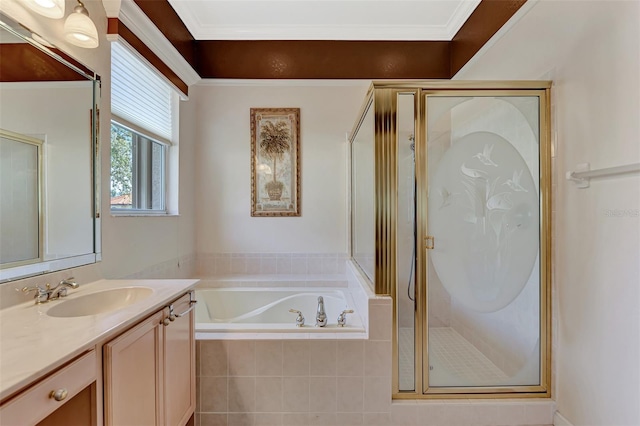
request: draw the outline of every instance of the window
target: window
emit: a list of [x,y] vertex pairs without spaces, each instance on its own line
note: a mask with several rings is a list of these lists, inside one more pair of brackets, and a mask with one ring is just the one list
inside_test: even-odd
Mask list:
[[168,188],[178,186],[167,182],[173,177],[177,178],[177,170],[173,170],[177,161],[171,161],[168,156],[177,155],[176,142],[173,137],[175,130],[172,122],[177,118],[178,97],[172,87],[144,60],[131,50],[121,43],[112,43],[111,86],[111,108],[112,112],[111,133],[111,212],[117,214],[156,214],[177,213],[177,208],[172,209],[166,205],[176,200],[166,193]]
[[113,122],[111,128],[111,208],[116,210],[165,211],[165,178],[167,146],[141,134]]

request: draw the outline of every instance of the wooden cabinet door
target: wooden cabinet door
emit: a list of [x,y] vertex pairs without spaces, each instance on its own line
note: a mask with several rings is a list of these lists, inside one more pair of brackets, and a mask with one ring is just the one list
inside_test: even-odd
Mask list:
[[192,415],[195,409],[195,345],[194,314],[190,294],[187,294],[171,304],[170,309],[170,318],[176,318],[163,328],[164,334],[165,357],[164,361],[165,365],[164,378],[165,382],[164,393],[166,426],[184,426]]
[[164,425],[162,402],[164,327],[161,322],[163,318],[162,310],[148,318],[110,342],[104,345],[104,401],[105,426],[141,426]]

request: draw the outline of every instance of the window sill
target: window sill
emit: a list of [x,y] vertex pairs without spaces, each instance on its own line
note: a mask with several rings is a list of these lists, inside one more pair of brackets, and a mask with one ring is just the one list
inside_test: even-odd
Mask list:
[[111,211],[110,214],[111,217],[179,217],[180,215],[176,213],[176,214],[171,213],[159,212],[156,213],[147,211],[141,212],[117,212]]

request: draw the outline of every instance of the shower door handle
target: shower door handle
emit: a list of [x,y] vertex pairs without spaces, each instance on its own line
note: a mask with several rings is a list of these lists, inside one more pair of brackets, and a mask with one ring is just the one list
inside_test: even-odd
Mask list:
[[434,249],[435,243],[435,238],[432,236],[426,236],[425,239],[425,248],[428,249]]

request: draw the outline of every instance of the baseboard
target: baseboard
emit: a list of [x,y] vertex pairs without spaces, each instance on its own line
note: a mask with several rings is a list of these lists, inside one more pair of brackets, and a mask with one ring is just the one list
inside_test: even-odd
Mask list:
[[553,425],[556,426],[574,426],[567,419],[557,412],[554,415],[554,420]]

